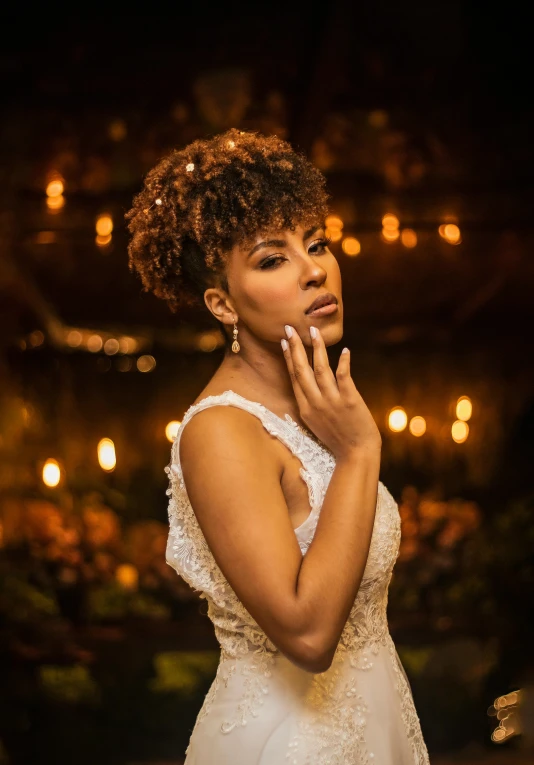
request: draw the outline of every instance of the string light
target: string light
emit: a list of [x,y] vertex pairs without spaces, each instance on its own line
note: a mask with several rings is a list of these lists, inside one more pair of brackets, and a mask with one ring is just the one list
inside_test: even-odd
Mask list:
[[406,427],[408,419],[405,410],[401,407],[396,407],[391,409],[388,416],[388,427],[394,432],[399,432],[403,431]]
[[156,365],[156,361],[154,357],[148,354],[140,356],[137,360],[137,369],[141,372],[150,372],[154,369]]
[[116,466],[116,456],[114,442],[108,438],[104,438],[99,441],[97,449],[98,459],[101,468],[109,473],[114,470]]
[[337,215],[332,214],[327,216],[325,220],[326,230],[326,235],[330,238],[332,242],[337,242],[341,240],[343,235],[342,231],[344,224],[343,220]]
[[354,237],[346,237],[342,243],[342,248],[345,253],[350,256],[354,256],[358,255],[361,251],[361,245],[358,239]]
[[470,419],[472,415],[472,402],[468,396],[463,396],[458,399],[456,406],[456,416],[459,420],[466,421]]
[[402,244],[407,248],[413,248],[417,246],[417,242],[418,240],[416,232],[412,229],[407,228],[403,229],[400,235]]
[[415,436],[418,437],[422,436],[426,431],[426,423],[425,419],[421,416],[415,416],[410,420],[409,427],[410,433]]
[[456,420],[453,424],[451,428],[451,433],[453,440],[457,443],[462,443],[466,441],[468,437],[469,433],[469,427],[467,423],[461,420]]
[[42,474],[42,479],[45,485],[52,488],[57,486],[59,484],[61,477],[61,471],[58,462],[54,459],[47,459],[43,467]]
[[386,213],[382,219],[382,238],[386,243],[391,243],[397,240],[400,236],[399,227],[399,220],[397,216],[391,213]]
[[440,225],[438,229],[439,235],[446,241],[452,245],[456,245],[462,242],[460,228],[454,223],[446,223]]
[[172,420],[166,425],[165,430],[165,435],[169,442],[173,442],[177,434],[178,429],[181,423],[176,420]]

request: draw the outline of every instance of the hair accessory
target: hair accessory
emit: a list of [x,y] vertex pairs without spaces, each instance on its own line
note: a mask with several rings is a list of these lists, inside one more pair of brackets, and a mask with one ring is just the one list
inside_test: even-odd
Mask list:
[[195,166],[194,163],[188,163],[186,166],[186,170],[187,172],[191,172],[193,171]]
[[240,345],[237,339],[238,330],[236,324],[237,323],[234,323],[233,336],[232,351],[237,354],[240,350]]
[[153,204],[148,208],[145,208],[144,211],[145,215],[146,214],[151,210],[154,205],[160,206],[162,205],[162,201],[161,198],[157,198]]

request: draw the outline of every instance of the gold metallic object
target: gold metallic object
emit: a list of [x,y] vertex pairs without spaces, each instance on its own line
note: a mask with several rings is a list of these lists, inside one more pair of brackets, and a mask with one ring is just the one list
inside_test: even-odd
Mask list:
[[233,336],[232,351],[237,354],[240,350],[240,345],[237,339],[238,330],[236,324],[237,323],[234,323]]

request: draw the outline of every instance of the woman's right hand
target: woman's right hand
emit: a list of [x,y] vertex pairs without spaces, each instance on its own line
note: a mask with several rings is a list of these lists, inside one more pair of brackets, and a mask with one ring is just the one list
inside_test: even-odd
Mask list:
[[283,351],[302,420],[311,431],[327,446],[337,459],[349,456],[362,449],[380,450],[382,443],[380,432],[370,412],[352,380],[350,372],[350,351],[341,352],[335,376],[330,366],[325,344],[318,327],[315,339],[310,337],[312,343],[314,369],[310,366],[305,348],[295,328],[291,326],[292,336],[287,340],[288,346]]

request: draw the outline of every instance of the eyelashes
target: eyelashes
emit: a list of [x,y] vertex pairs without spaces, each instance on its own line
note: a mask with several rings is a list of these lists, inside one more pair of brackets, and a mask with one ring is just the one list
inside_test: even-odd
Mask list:
[[[272,269],[277,267],[275,264],[286,259],[282,256],[276,256],[267,259],[261,263],[260,268],[261,270],[265,270]],[[327,236],[316,241],[310,249],[310,251],[318,247],[321,248],[317,254],[323,254],[333,240]]]

